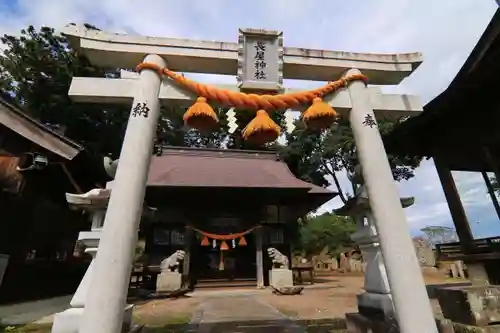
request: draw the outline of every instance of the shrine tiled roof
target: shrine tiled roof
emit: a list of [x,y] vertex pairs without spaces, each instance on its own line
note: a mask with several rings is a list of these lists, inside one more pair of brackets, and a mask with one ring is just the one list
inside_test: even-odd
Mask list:
[[278,160],[276,153],[272,152],[211,149],[173,148],[165,148],[162,156],[157,156],[152,158],[148,180],[148,186],[191,187],[247,188],[303,189],[313,194],[328,194],[335,195],[333,192],[301,180],[295,177],[284,162]]

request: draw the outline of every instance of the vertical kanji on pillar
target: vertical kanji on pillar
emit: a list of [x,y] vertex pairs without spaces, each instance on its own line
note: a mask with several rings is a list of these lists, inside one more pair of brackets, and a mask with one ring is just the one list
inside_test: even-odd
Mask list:
[[[95,261],[94,274],[91,284],[79,333],[121,333],[135,244],[137,239],[139,223],[141,218],[147,178],[152,154],[154,137],[159,116],[159,94],[161,79],[157,72],[150,69],[144,69],[140,74],[121,152],[103,229],[98,255]],[[166,63],[159,55],[147,55],[143,61],[165,67]]]
[[[415,252],[406,220],[396,185],[377,124],[366,85],[360,81],[355,81],[350,83],[348,87],[352,108],[349,114],[349,119],[356,145],[356,150],[362,169],[363,178],[365,182],[371,211],[379,234],[380,244],[392,293],[398,323],[401,333],[437,333],[437,328],[421,271]],[[348,71],[347,75],[361,74],[359,70],[353,69]]]

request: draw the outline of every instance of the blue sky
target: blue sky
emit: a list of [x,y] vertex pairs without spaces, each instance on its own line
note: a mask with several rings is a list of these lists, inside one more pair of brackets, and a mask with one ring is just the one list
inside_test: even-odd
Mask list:
[[[106,31],[146,35],[236,42],[238,28],[258,28],[283,30],[285,46],[357,52],[423,52],[424,62],[413,75],[396,87],[385,87],[385,91],[418,94],[425,104],[446,88],[467,57],[490,20],[498,5],[495,0],[341,0],[262,0],[246,1],[224,0],[141,0],[0,0],[0,33],[16,34],[21,29],[30,24],[37,26],[44,25],[60,28],[69,23],[90,23]],[[405,210],[412,232],[417,233],[420,228],[430,225],[452,225],[451,217],[432,161],[424,161],[417,171],[415,179],[397,184],[402,196],[416,196],[416,205]],[[455,178],[476,238],[500,234],[500,222],[496,216],[480,174],[454,173]],[[234,77],[201,76],[200,80],[211,81],[234,82]],[[317,84],[287,81],[286,86],[307,88]],[[328,211],[340,205],[339,200],[334,200],[321,208]],[[349,188],[345,176],[341,173],[340,177],[344,188]]]

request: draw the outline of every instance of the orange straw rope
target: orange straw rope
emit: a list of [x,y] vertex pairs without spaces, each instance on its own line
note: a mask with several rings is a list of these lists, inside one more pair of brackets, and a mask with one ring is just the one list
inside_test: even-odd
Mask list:
[[243,232],[232,234],[222,235],[205,232],[199,229],[195,228],[191,226],[186,226],[186,228],[189,228],[209,238],[219,240],[229,240],[236,239],[242,237],[247,234],[260,227],[261,226],[256,226],[249,229]]
[[319,88],[311,90],[288,94],[270,95],[264,95],[250,94],[234,91],[222,90],[212,86],[193,81],[170,70],[162,67],[153,63],[143,62],[136,67],[136,71],[139,72],[145,68],[154,70],[161,75],[165,75],[177,83],[194,92],[199,96],[205,97],[208,100],[215,101],[226,106],[247,109],[259,109],[272,110],[292,108],[302,105],[311,103],[315,97],[321,97],[335,91],[340,88],[347,86],[350,81],[361,80],[367,82],[367,77],[361,74],[356,74],[344,77],[336,81],[330,82]]

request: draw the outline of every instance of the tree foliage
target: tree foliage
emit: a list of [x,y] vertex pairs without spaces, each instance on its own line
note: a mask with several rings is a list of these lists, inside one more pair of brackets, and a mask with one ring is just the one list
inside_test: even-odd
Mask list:
[[458,237],[454,228],[443,226],[428,226],[420,230],[425,234],[427,240],[432,247],[435,247],[436,244],[448,243],[453,242],[458,242]]
[[328,248],[331,255],[336,255],[353,247],[353,243],[349,237],[356,229],[355,223],[349,218],[343,217],[330,213],[323,213],[325,214],[309,217],[305,217],[299,224],[299,236],[294,245],[294,251],[303,253],[308,256],[320,253],[324,248]]
[[110,153],[116,155],[120,148],[123,137],[123,129],[126,123],[128,107],[117,105],[80,104],[72,102],[68,95],[69,87],[73,76],[90,77],[118,77],[118,69],[101,69],[90,65],[88,61],[69,48],[65,38],[55,33],[53,28],[43,27],[38,31],[30,25],[27,29],[23,29],[19,37],[6,35],[0,39],[6,48],[4,52],[0,57],[0,89],[3,97],[18,105],[27,113],[43,123],[63,132],[69,137],[99,153]]
[[[43,27],[38,30],[30,26],[22,30],[19,36],[5,35],[1,40],[6,50],[0,57],[0,91],[3,97],[18,105],[26,112],[43,123],[61,131],[65,135],[83,145],[96,154],[103,154],[118,157],[130,109],[130,105],[120,105],[88,103],[75,103],[67,95],[73,77],[119,77],[119,68],[102,69],[91,65],[88,60],[70,47],[66,38],[58,34],[52,28]],[[238,128],[235,133],[227,133],[226,109],[216,109],[221,123],[219,127],[212,135],[203,136],[197,131],[185,129],[182,118],[185,109],[177,107],[161,108],[161,115],[158,125],[156,139],[156,146],[166,145],[196,147],[246,149],[259,150],[278,149],[285,162],[297,177],[323,187],[335,184],[339,190],[341,199],[345,201],[347,196],[340,187],[337,176],[338,172],[350,170],[354,164],[355,148],[352,132],[346,120],[341,120],[338,129],[321,133],[314,133],[307,129],[302,122],[297,121],[295,130],[286,136],[287,143],[283,145],[277,143],[262,147],[253,146],[241,138],[241,131],[255,115],[255,111],[238,110],[237,116]],[[398,180],[411,178],[415,167],[420,163],[419,159],[389,157],[393,170],[394,178]],[[386,133],[401,120],[393,121],[378,119],[380,131]],[[281,112],[275,112],[270,115],[278,124],[282,124],[283,116]],[[90,25],[86,26],[91,29],[98,29]]]
[[[330,180],[336,185],[341,199],[345,203],[348,196],[341,187],[337,175],[341,171],[351,172],[356,163],[356,149],[352,131],[346,119],[341,119],[334,129],[322,133],[312,132],[300,121],[296,121],[296,129],[287,136],[288,145],[282,148],[282,156],[296,176],[319,186],[330,185]],[[402,157],[388,155],[389,161],[392,168],[393,176],[396,181],[407,180],[414,176],[414,169],[420,164],[421,158]],[[404,118],[394,120],[388,119],[378,119],[378,126],[382,135],[392,130],[394,126],[402,122]]]
[[500,195],[500,185],[496,177],[492,177],[490,178],[491,184],[492,186],[497,195]]
[[[102,77],[115,78],[119,77],[120,69],[103,69],[91,65],[88,60],[70,47],[66,38],[56,33],[53,28],[43,27],[37,30],[32,26],[22,30],[19,36],[4,35],[1,39],[6,51],[0,56],[0,87],[1,97],[19,106],[27,113],[44,124],[50,126],[83,145],[95,153],[118,157],[130,109],[130,105],[123,105],[87,103],[75,103],[68,96],[72,77]],[[241,131],[256,113],[242,110],[237,116],[239,127],[234,134],[227,133],[226,109],[216,110],[221,121],[219,128],[210,135],[204,136],[193,130],[185,130],[183,122],[184,107],[161,108],[161,115],[157,129],[156,142],[158,146],[164,145],[219,148],[224,147],[238,149],[269,149],[269,147],[255,147],[241,139]],[[281,115],[275,113],[272,117],[281,124]],[[87,24],[87,28],[98,29]]]

